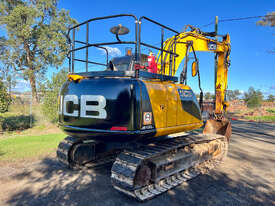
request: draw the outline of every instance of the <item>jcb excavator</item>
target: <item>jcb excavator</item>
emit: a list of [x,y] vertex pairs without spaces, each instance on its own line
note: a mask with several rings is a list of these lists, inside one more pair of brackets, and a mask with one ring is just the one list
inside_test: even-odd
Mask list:
[[[231,135],[231,124],[225,117],[226,106],[225,95],[227,84],[227,74],[229,65],[230,43],[229,35],[220,36],[215,32],[209,33],[203,32],[193,26],[187,26],[184,32],[177,31],[146,17],[137,18],[130,14],[122,14],[91,19],[69,29],[68,38],[70,42],[68,80],[61,88],[59,99],[59,125],[68,136],[58,145],[57,156],[62,163],[71,168],[79,168],[96,166],[109,162],[113,162],[111,173],[111,182],[114,188],[123,193],[142,201],[152,198],[212,168],[223,160],[227,153],[229,140]],[[215,91],[216,97],[214,111],[205,125],[201,115],[203,102],[203,94],[200,85],[200,76],[196,51],[204,51],[216,53],[215,82]],[[133,41],[123,41],[121,36],[129,33],[129,29],[120,24],[109,29],[115,36],[115,41],[94,43],[89,41],[89,30],[93,22],[121,18],[133,18],[135,33]],[[161,28],[161,40],[160,47],[155,46],[141,41],[141,29],[144,20]],[[197,76],[201,91],[199,103],[194,93],[187,84],[188,59],[192,53],[195,60],[192,64],[192,77]],[[134,52],[128,49],[126,55],[108,60],[108,51],[106,45],[130,45],[134,46]],[[90,61],[88,52],[90,47],[105,49],[107,59],[106,64]],[[84,27],[86,31],[86,41],[76,40],[76,33],[80,27]],[[141,54],[141,46],[159,51],[157,56]],[[104,71],[89,71],[89,65],[104,65]],[[85,72],[75,72],[77,62],[84,63]],[[185,62],[180,74],[180,81],[176,75],[182,61]],[[171,37],[164,41],[164,31],[174,33]],[[82,60],[75,56],[77,51],[82,51]],[[197,131],[204,125],[202,134]]]

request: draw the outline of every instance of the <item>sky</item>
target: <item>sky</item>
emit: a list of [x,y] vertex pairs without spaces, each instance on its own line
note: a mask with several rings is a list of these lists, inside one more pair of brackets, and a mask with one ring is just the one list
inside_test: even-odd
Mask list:
[[[124,13],[128,13],[136,15],[137,17],[146,16],[172,28],[178,31],[182,31],[184,25],[189,24],[200,27],[209,23],[213,22],[216,15],[221,19],[236,18],[265,15],[269,12],[275,11],[275,0],[264,0],[260,1],[256,0],[233,0],[223,1],[214,0],[210,1],[200,0],[193,1],[179,0],[167,1],[157,0],[138,0],[134,1],[120,0],[113,1],[107,0],[60,0],[58,6],[70,11],[71,17],[75,18],[79,23],[91,18]],[[266,51],[275,47],[275,28],[259,26],[255,25],[259,19],[250,19],[241,21],[221,22],[218,26],[218,34],[224,34],[229,33],[231,37],[231,65],[229,69],[228,80],[228,89],[233,90],[238,89],[242,91],[247,91],[250,86],[261,90],[265,95],[270,94],[275,95],[275,54],[271,54]],[[199,53],[198,55],[200,62],[200,70],[203,90],[213,92],[214,88],[214,55],[209,53]],[[144,30],[142,34],[142,39],[156,43],[160,42],[159,29],[149,25],[144,25]],[[106,30],[104,25],[98,24],[95,35],[90,38],[105,38],[105,33],[100,31]],[[188,78],[192,87],[198,92],[197,79]],[[202,31],[214,31],[214,25],[202,27]],[[104,58],[104,53],[102,52],[94,56],[95,58]],[[56,69],[54,68],[50,68],[48,74],[49,78]],[[113,57],[117,54],[117,48],[113,48]],[[124,51],[118,50],[118,53],[124,53]],[[63,66],[68,66],[66,61]],[[119,22],[112,24],[116,26]],[[131,33],[134,29],[130,28]],[[111,28],[107,27],[108,31]]]

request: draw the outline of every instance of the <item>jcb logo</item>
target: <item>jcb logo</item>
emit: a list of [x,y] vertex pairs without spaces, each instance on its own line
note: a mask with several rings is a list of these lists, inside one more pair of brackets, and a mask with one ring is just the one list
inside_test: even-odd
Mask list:
[[[80,116],[81,117],[87,118],[106,119],[107,117],[107,113],[105,109],[106,104],[106,100],[104,96],[98,95],[81,95],[80,102],[80,111],[73,106],[73,107],[72,111],[69,111],[68,106],[70,104],[75,105],[79,105],[79,100],[77,96],[75,95],[67,95],[65,96],[60,96],[60,98],[59,113],[64,115],[65,116],[69,116],[76,117]],[[89,103],[89,106],[88,103],[89,102],[92,102],[92,105]],[[90,114],[87,113],[90,112]]]
[[217,43],[215,42],[209,41],[208,44],[208,50],[216,50],[217,48]]

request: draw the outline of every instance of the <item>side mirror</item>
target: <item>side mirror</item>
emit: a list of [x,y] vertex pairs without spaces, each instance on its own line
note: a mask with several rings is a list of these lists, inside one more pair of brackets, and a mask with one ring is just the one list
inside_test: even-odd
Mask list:
[[192,77],[195,77],[197,75],[198,69],[198,61],[194,61],[192,64]]

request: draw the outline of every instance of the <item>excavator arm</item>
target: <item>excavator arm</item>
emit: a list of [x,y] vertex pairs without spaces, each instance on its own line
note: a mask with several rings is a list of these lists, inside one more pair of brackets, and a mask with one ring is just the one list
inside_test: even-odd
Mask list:
[[183,32],[166,40],[163,45],[163,51],[158,54],[158,73],[174,76],[179,68],[181,62],[185,59],[184,66],[181,73],[181,83],[186,83],[187,75],[187,65],[189,53],[193,52],[196,60],[198,62],[195,52],[200,51],[212,52],[216,54],[215,81],[215,91],[216,95],[215,110],[215,115],[221,114],[225,111],[228,104],[225,100],[225,94],[227,86],[227,76],[229,64],[230,44],[230,38],[228,34],[223,37],[221,42],[213,38],[213,33],[205,33],[189,25],[192,31],[188,32]]

